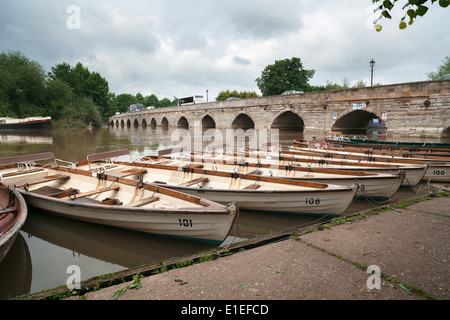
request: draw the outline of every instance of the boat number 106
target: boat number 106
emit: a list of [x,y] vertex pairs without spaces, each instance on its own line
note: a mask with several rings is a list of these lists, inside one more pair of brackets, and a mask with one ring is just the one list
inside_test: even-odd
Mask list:
[[180,227],[181,226],[188,227],[192,227],[193,223],[192,225],[192,220],[190,219],[178,219]]
[[308,204],[312,205],[316,205],[320,204],[320,199],[318,198],[306,198],[305,203]]

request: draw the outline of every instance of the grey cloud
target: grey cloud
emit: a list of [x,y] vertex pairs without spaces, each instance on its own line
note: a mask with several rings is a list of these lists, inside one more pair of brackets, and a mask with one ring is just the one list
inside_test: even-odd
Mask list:
[[233,59],[234,62],[241,65],[249,65],[251,62],[251,60],[243,58],[238,56],[234,56]]

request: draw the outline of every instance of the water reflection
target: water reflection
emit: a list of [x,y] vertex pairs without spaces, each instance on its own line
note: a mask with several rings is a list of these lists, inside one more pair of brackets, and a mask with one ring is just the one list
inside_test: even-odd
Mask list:
[[10,249],[7,255],[0,264],[0,299],[10,299],[20,295],[26,294],[30,292],[32,277],[32,268],[30,251],[24,238],[21,231],[20,232]]

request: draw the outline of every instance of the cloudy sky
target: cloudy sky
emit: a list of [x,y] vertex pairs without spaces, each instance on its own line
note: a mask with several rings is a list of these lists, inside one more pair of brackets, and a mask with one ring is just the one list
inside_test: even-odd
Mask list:
[[441,9],[438,4],[433,4],[427,14],[405,30],[398,30],[398,21],[403,15],[401,7],[405,1],[400,1],[392,21],[382,20],[383,30],[377,33],[370,26],[374,16],[370,10],[373,6],[370,0],[128,0],[0,0],[0,52],[9,50],[20,51],[32,60],[38,61],[47,72],[56,64],[66,62],[73,66],[79,61],[90,70],[98,72],[109,81],[110,90],[116,94],[129,93],[156,94],[160,99],[207,93],[210,102],[223,90],[254,91],[260,93],[254,80],[259,77],[266,66],[278,60],[295,57],[300,58],[305,68],[317,70],[310,84],[323,85],[328,81],[341,84],[345,77],[353,84],[360,80],[370,84],[370,59],[375,59],[374,82],[385,84],[427,80],[426,74],[437,69],[445,57],[450,55],[450,9]]

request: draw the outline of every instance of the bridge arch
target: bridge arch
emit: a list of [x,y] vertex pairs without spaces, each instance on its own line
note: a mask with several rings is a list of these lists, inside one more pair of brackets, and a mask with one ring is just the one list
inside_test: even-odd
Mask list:
[[165,117],[164,116],[161,122],[161,127],[166,128],[170,127],[169,126],[169,123],[167,118]]
[[146,128],[147,127],[147,123],[146,119],[143,119],[141,124],[143,128]]
[[274,120],[272,123],[271,128],[275,129],[284,130],[292,130],[299,131],[303,132],[305,126],[304,123],[303,119],[297,114],[291,111],[284,111],[278,115]]
[[139,126],[139,123],[137,119],[135,119],[133,123],[133,127],[136,128],[140,127]]
[[380,116],[374,113],[368,111],[362,110],[353,110],[339,117],[332,127],[332,131],[357,132],[366,131],[369,123],[372,119],[376,118],[380,118]]
[[177,127],[180,128],[187,128],[189,127],[189,123],[187,119],[183,116],[178,120],[177,125]]
[[154,118],[152,118],[150,122],[150,126],[153,128],[156,128],[157,124],[156,119]]
[[255,128],[255,124],[251,117],[244,113],[240,113],[233,121],[231,125],[232,128],[235,129],[250,129]]
[[443,137],[450,137],[450,127],[448,127],[444,130],[443,135]]
[[201,120],[202,126],[202,130],[208,130],[206,129],[216,128],[216,123],[213,118],[209,115],[205,115]]

